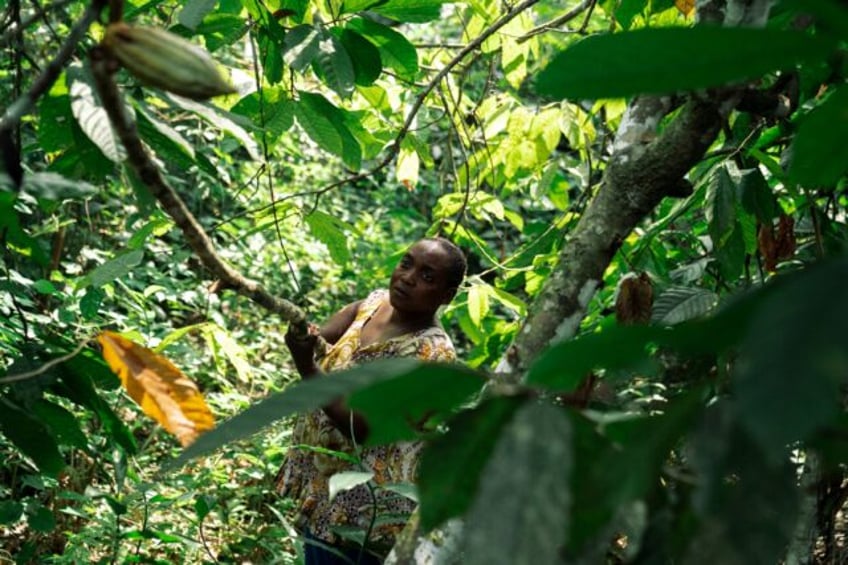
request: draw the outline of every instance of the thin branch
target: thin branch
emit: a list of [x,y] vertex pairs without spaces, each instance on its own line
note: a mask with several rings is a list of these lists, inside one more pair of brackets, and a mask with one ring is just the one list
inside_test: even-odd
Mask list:
[[40,19],[46,16],[48,12],[62,9],[77,0],[60,0],[45,8],[38,8],[36,12],[19,23],[15,22],[0,36],[0,47],[3,47],[10,43],[13,39],[19,35],[28,27]]
[[[554,30],[558,30],[559,27],[571,21],[594,4],[596,0],[585,0],[568,12],[557,18],[530,30],[515,40],[519,44],[525,42],[535,36]],[[583,26],[581,26],[581,30],[585,29],[588,19],[588,17],[584,22]]]
[[426,85],[423,90],[416,98],[406,117],[404,122],[384,158],[372,168],[331,183],[320,189],[302,194],[314,196],[317,202],[322,195],[334,189],[347,184],[357,182],[373,175],[387,166],[397,155],[400,149],[401,143],[409,132],[416,116],[422,107],[426,99],[437,85],[460,63],[471,53],[478,49],[487,39],[521,13],[536,4],[540,0],[525,0],[513,7],[505,14],[459,51]]
[[127,152],[129,162],[139,177],[183,232],[189,245],[205,268],[221,281],[221,287],[232,289],[293,324],[297,330],[307,331],[305,313],[294,304],[284,299],[273,296],[258,283],[245,277],[222,259],[217,253],[209,237],[164,177],[143,146],[134,123],[128,116],[121,96],[113,77],[113,72],[117,65],[102,49],[93,49],[91,53],[91,68],[102,104]]
[[86,9],[82,17],[74,26],[57,54],[35,81],[27,92],[16,99],[7,109],[0,121],[0,133],[14,128],[24,116],[28,114],[42,95],[49,90],[73,54],[78,44],[82,39],[90,26],[97,18],[103,6],[102,0],[94,0]]
[[86,340],[81,343],[72,351],[62,356],[50,360],[37,369],[22,373],[6,376],[0,379],[0,385],[8,384],[34,378],[45,373],[58,364],[62,363],[71,359],[81,352],[87,345],[89,340]]

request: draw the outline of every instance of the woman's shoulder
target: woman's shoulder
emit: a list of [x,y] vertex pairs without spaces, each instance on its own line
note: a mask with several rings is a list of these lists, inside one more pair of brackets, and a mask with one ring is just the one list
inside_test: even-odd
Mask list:
[[454,345],[451,339],[445,330],[439,326],[433,326],[423,330],[416,335],[417,357],[422,360],[431,361],[443,361],[447,362],[456,360],[456,354]]

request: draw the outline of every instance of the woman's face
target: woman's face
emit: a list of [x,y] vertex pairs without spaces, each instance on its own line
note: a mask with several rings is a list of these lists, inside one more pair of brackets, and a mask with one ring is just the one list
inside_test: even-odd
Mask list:
[[447,278],[451,262],[450,257],[442,245],[434,241],[422,240],[412,245],[404,255],[392,273],[390,284],[390,302],[396,310],[416,314],[435,313],[439,306],[447,303],[452,299],[456,289],[449,286]]

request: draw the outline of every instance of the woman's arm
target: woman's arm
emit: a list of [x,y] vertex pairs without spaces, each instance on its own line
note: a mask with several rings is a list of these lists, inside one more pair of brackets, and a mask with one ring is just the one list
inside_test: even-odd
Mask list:
[[[332,316],[320,330],[310,327],[310,333],[305,340],[297,340],[286,333],[286,343],[290,350],[296,367],[302,378],[306,379],[313,378],[323,373],[315,360],[315,345],[318,334],[331,344],[335,344],[344,334],[355,319],[362,300],[349,304]],[[321,409],[341,433],[353,441],[360,443],[364,441],[368,432],[368,427],[364,417],[346,408],[343,399],[339,399]]]

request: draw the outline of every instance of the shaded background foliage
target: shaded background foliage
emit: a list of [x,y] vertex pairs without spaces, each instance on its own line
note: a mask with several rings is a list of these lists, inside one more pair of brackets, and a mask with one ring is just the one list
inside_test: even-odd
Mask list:
[[[846,496],[843,391],[846,374],[846,140],[844,45],[848,23],[844,2],[779,2],[763,29],[701,29],[687,3],[666,1],[542,2],[508,6],[491,1],[275,2],[126,2],[125,19],[164,27],[204,45],[225,65],[240,93],[203,104],[140,86],[123,70],[117,75],[146,146],[228,262],[320,319],[384,282],[403,246],[426,233],[450,235],[467,250],[472,268],[459,296],[443,315],[469,367],[493,371],[549,277],[622,146],[626,105],[641,93],[668,94],[669,111],[651,136],[670,128],[688,100],[721,100],[730,108],[715,139],[675,198],[666,198],[620,243],[579,323],[578,336],[534,357],[522,385],[493,393],[452,417],[470,392],[461,385],[438,400],[417,394],[423,378],[462,382],[465,371],[396,367],[348,375],[347,386],[386,440],[410,434],[393,400],[399,393],[438,404],[449,431],[429,443],[418,488],[424,530],[465,515],[464,562],[517,563],[544,556],[571,561],[795,562],[843,559],[837,517]],[[281,338],[285,324],[230,293],[209,291],[213,281],[131,168],[96,96],[86,59],[103,30],[94,24],[62,73],[21,124],[3,121],[5,176],[0,191],[0,233],[4,242],[0,303],[0,432],[0,534],[7,557],[21,561],[297,561],[297,545],[286,502],[272,496],[269,484],[289,442],[286,421],[257,436],[249,434],[337,392],[296,385]],[[178,453],[172,440],[139,416],[88,340],[107,327],[161,351],[198,382],[219,418],[240,414],[197,442],[179,461],[219,448],[214,455],[161,475],[155,470]],[[87,9],[82,1],[39,6],[3,2],[3,100],[20,100]],[[600,383],[590,401],[575,393],[589,376]],[[701,20],[719,3],[732,15],[735,2],[700,4]],[[12,181],[18,162],[24,174],[20,188]],[[493,520],[511,516],[509,533]]]

